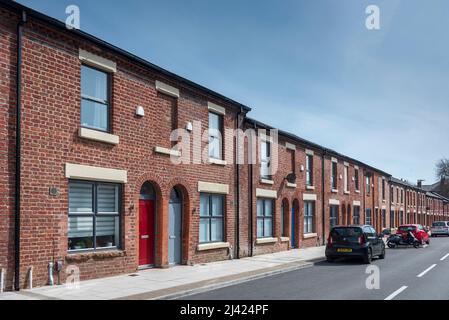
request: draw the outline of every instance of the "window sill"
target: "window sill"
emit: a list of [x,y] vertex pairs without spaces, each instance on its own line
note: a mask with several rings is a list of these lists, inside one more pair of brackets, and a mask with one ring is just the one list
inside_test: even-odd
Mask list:
[[289,242],[290,240],[290,238],[288,237],[280,237],[280,241],[283,242]]
[[208,161],[209,164],[213,164],[217,165],[226,166],[227,164],[228,163],[224,160],[213,158],[209,158]]
[[349,195],[351,193],[348,191],[344,191],[344,194]]
[[316,238],[318,236],[317,233],[308,233],[303,235],[303,239]]
[[154,148],[154,152],[156,153],[173,156],[179,157],[181,156],[181,152],[179,151],[166,148],[157,146]]
[[355,193],[360,194],[360,190],[355,190]]
[[197,250],[200,251],[211,250],[223,248],[229,248],[230,246],[229,242],[216,242],[214,243],[208,243],[200,244],[197,246]]
[[315,190],[315,187],[313,186],[306,186],[306,189],[309,190]]
[[95,141],[107,143],[114,145],[118,145],[119,143],[119,136],[104,132],[96,130],[85,128],[79,128],[78,134],[80,138],[82,138]]
[[111,259],[119,257],[123,257],[126,256],[126,251],[117,249],[102,249],[104,250],[90,251],[85,252],[81,251],[77,251],[69,252],[65,258],[66,262],[74,262],[76,263],[85,262],[89,260],[96,260]]
[[256,239],[256,244],[264,244],[275,243],[279,240],[277,238],[269,237],[267,238],[260,238]]
[[338,189],[332,189],[331,192],[334,193],[338,193]]
[[262,179],[261,178],[260,183],[264,184],[273,185],[274,183],[274,181],[269,179]]
[[295,183],[291,183],[287,182],[286,186],[290,188],[297,188],[297,184]]

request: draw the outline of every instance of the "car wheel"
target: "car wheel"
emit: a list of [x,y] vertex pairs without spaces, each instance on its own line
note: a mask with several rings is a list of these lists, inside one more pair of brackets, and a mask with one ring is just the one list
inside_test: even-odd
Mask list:
[[430,240],[429,238],[426,242],[427,245],[430,245]]
[[382,253],[383,254],[379,255],[379,259],[385,259],[386,250],[387,249],[383,248]]
[[334,262],[334,258],[332,257],[327,256],[326,259],[326,261],[330,263]]
[[372,260],[372,250],[373,249],[369,248],[367,253],[366,254],[363,258],[363,262],[366,264],[371,264]]
[[394,248],[397,246],[393,243],[389,242],[387,242],[387,246],[390,248]]

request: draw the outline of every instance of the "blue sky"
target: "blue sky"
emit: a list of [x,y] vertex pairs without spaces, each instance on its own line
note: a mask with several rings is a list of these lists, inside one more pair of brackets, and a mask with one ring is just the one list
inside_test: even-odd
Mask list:
[[[64,21],[66,5],[77,4],[81,12],[81,29],[180,75],[252,107],[251,117],[328,147],[386,171],[399,178],[406,178],[412,182],[421,177],[429,184],[435,180],[434,165],[438,159],[449,156],[449,18],[449,1],[399,0],[372,1],[356,0],[288,0],[280,1],[232,0],[146,1],[22,0],[18,2]],[[380,30],[374,31],[365,29],[365,7],[374,3],[380,7]]]

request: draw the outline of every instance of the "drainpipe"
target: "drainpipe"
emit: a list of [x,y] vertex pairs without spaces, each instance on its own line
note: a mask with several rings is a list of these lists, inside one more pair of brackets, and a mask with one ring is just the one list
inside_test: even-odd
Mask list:
[[[249,225],[250,233],[249,231],[250,237],[250,252],[249,256],[252,257],[254,252],[253,243],[254,238],[253,235],[253,222],[254,224],[253,217],[253,168],[254,164],[249,164],[249,208],[250,214]],[[256,148],[256,153],[257,151],[257,142],[256,146],[251,146],[251,160],[252,158],[252,152],[254,152],[253,148]],[[255,133],[257,130],[257,125],[255,122],[253,126]],[[256,135],[256,141],[257,141],[257,133]],[[252,139],[251,142],[252,144]]]
[[[362,183],[363,187],[363,215],[364,219],[362,224],[364,225],[366,220],[366,195],[367,197],[366,190],[366,175],[367,173],[365,167],[363,170],[363,179]],[[361,214],[359,212],[359,223],[361,222],[360,219]]]
[[[390,231],[391,229],[391,218],[392,200],[392,196],[394,196],[394,189],[392,192],[392,187],[391,183],[388,183],[389,198],[388,209],[388,216],[389,218],[387,222],[386,220],[386,225],[388,221],[388,224]],[[390,182],[391,176],[388,181]],[[385,219],[387,220],[386,217]]]
[[[239,153],[239,135],[236,135],[236,148],[235,155],[236,161],[235,159],[236,179],[236,218],[235,227],[236,233],[235,237],[236,247],[236,258],[239,259],[240,257],[240,180]],[[236,119],[236,126],[235,124],[236,132],[237,133],[240,127],[240,117],[242,113],[242,107],[237,114]]]
[[15,171],[16,175],[15,192],[15,210],[14,214],[15,228],[14,232],[15,262],[14,284],[14,288],[16,291],[20,291],[20,202],[21,180],[21,108],[22,86],[22,42],[23,26],[26,21],[26,13],[24,10],[21,15],[21,19],[17,25],[17,55],[16,78],[16,118],[15,161]]
[[325,217],[325,170],[324,166],[325,162],[325,158],[326,150],[323,150],[321,157],[321,161],[322,171],[321,179],[322,199],[322,244],[325,245],[326,243],[325,225],[326,224]]

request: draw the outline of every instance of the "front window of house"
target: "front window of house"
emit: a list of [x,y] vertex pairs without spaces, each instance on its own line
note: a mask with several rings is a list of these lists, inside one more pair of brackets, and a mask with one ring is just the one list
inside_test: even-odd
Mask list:
[[69,181],[69,210],[68,233],[68,250],[93,250],[105,248],[115,248],[120,247],[120,210],[121,186],[117,184],[77,181]]
[[94,68],[83,65],[81,67],[81,126],[102,131],[110,131],[109,119],[110,117],[110,104],[109,97],[110,93],[109,74]]
[[330,208],[330,226],[331,228],[334,226],[338,225],[339,211],[339,206],[337,205],[331,205]]
[[224,240],[224,201],[225,197],[223,195],[211,194],[200,194],[200,243],[223,242]]
[[314,211],[315,205],[314,201],[305,201],[304,204],[304,234],[314,233]]
[[257,199],[257,238],[273,237],[273,199]]
[[365,216],[365,224],[370,225],[372,224],[372,222],[371,209],[366,209]]
[[358,206],[354,206],[353,211],[353,224],[357,225],[360,224],[360,207]]

